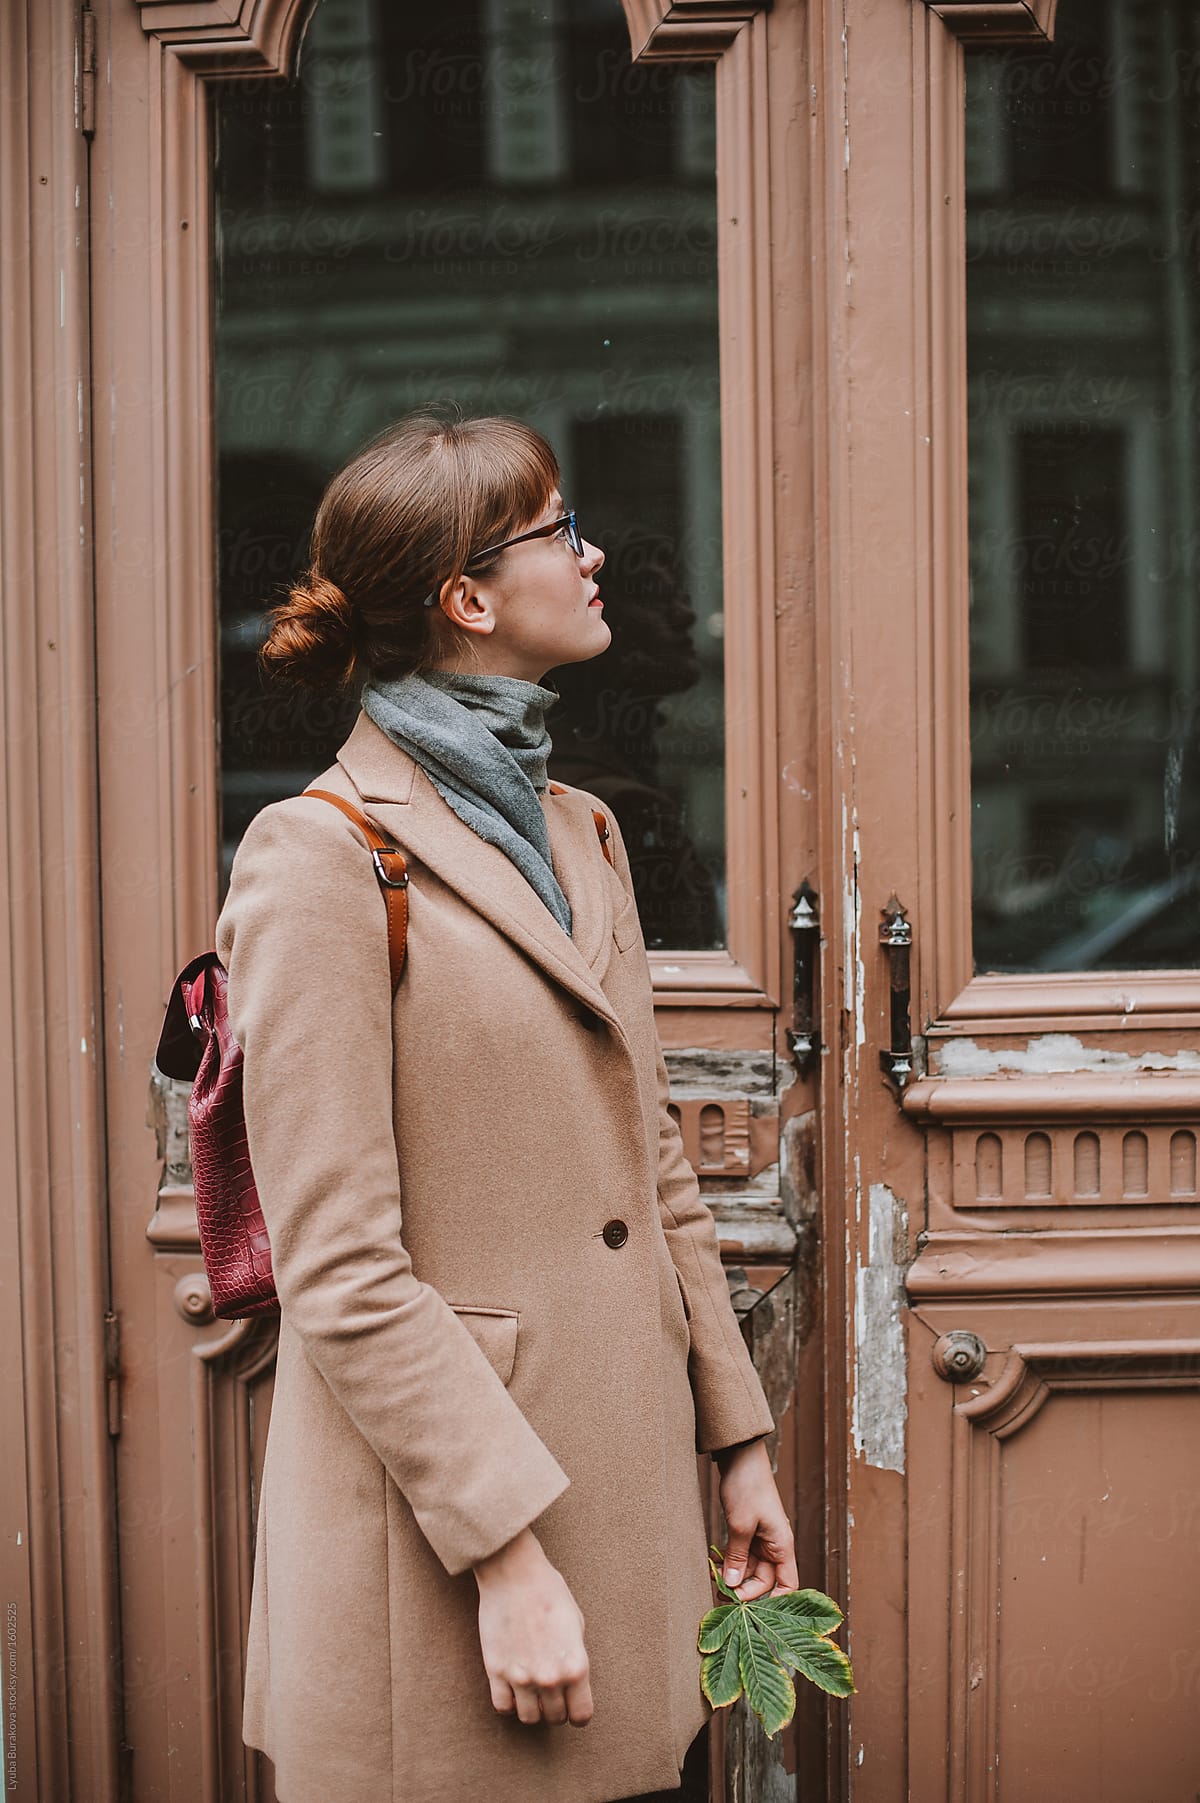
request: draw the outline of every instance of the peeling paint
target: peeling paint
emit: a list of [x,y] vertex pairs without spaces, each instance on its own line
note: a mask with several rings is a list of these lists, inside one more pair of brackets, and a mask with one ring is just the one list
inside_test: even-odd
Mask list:
[[905,1252],[907,1244],[907,1212],[887,1184],[875,1183],[870,1186],[868,1263],[856,1271],[854,1375],[852,1424],[855,1449],[872,1467],[903,1472],[905,1468],[905,1427],[907,1412],[907,1375],[902,1315],[905,1299]]
[[932,1074],[948,1077],[975,1077],[1008,1072],[1034,1074],[1093,1071],[1117,1071],[1125,1073],[1151,1070],[1200,1071],[1200,1051],[1187,1049],[1171,1052],[1151,1050],[1135,1052],[1086,1045],[1074,1034],[1052,1033],[1032,1037],[1023,1046],[983,1047],[968,1037],[929,1042]]
[[[865,1010],[865,966],[861,953],[861,915],[862,905],[859,875],[861,848],[856,809],[847,810],[847,802],[843,796],[842,809],[842,827],[843,845],[851,854],[842,864],[847,873],[843,897],[844,935],[848,958],[853,961],[854,975],[852,1009],[854,1024],[854,1046],[862,1046],[866,1039]],[[851,757],[852,777],[854,761]]]

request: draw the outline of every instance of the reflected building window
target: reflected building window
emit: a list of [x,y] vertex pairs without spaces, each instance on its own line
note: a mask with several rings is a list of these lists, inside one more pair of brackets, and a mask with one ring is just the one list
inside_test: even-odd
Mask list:
[[1200,207],[1200,11],[1180,0],[1059,0],[1053,44],[966,58],[968,401],[974,966],[981,972],[1185,967],[1200,965],[1200,598],[1196,535],[1200,285],[1195,246]]
[[235,79],[213,86],[224,880],[241,832],[259,806],[299,789],[330,761],[357,713],[357,694],[324,703],[264,688],[254,662],[267,608],[306,560],[308,527],[326,479],[368,438],[399,415],[432,401],[454,401],[467,413],[515,413],[543,430],[561,455],[564,494],[608,559],[600,582],[615,642],[595,663],[550,674],[562,698],[551,714],[552,776],[594,790],[622,824],[649,944],[685,950],[725,944],[724,707],[713,74],[709,66],[632,65],[620,0],[457,0],[424,15],[375,0],[320,0],[305,33],[295,80]]

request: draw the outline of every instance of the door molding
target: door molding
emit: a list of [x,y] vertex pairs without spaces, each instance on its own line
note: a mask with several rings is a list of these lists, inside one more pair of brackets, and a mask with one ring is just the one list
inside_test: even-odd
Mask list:
[[928,34],[925,92],[913,96],[927,123],[927,157],[915,163],[914,211],[926,249],[918,264],[928,298],[927,375],[918,403],[923,410],[922,517],[928,524],[918,550],[922,565],[918,710],[931,724],[932,755],[922,779],[919,895],[914,913],[914,1031],[935,1037],[979,1033],[1014,1034],[1070,1028],[1128,1028],[1131,1016],[1151,1017],[1154,1028],[1192,1028],[1200,1023],[1200,970],[974,974],[971,940],[970,753],[968,619],[965,169],[964,56],[974,50],[1052,41],[1056,0],[1031,0],[1030,5],[975,5],[969,0],[921,0],[945,29]]
[[318,0],[136,0],[145,34],[171,47],[177,56],[196,72],[280,72],[288,67],[296,53],[303,29]]
[[68,1799],[117,1795],[121,1737],[113,1432],[121,1423],[117,1361],[105,1331],[110,1291],[104,1111],[106,1077],[99,898],[89,335],[88,146],[76,114],[79,8],[15,0],[0,11],[0,257],[5,304],[0,311],[0,496],[4,669],[0,700],[5,818],[0,983],[4,998],[4,1079],[0,1097],[0,1255],[7,1283],[0,1346],[5,1378],[0,1563],[5,1611],[3,1779],[8,1795]]
[[[951,1432],[951,1569],[956,1577],[947,1676],[950,1794],[955,1797],[996,1797],[995,1774],[1001,1729],[997,1674],[1004,1656],[1000,1622],[1011,1600],[1002,1587],[1002,1544],[1015,1530],[1006,1523],[1005,1464],[1007,1446],[1031,1424],[1052,1397],[1094,1399],[1117,1393],[1200,1388],[1200,1339],[1164,1338],[1157,1341],[1116,1339],[1013,1344],[995,1381],[956,1404]],[[1069,1513],[1073,1498],[1063,1494],[1055,1500],[1062,1514]],[[1039,1657],[1027,1641],[1027,1659]],[[1052,1556],[1062,1554],[1051,1535]],[[1102,1515],[1094,1531],[1106,1532]]]
[[[726,801],[729,939],[728,950],[648,953],[658,1006],[754,1013],[778,1006],[781,980],[781,917],[777,806],[774,528],[769,155],[765,21],[762,6],[743,0],[679,0],[664,9],[656,0],[625,0],[632,42],[645,60],[702,61],[716,65],[718,256],[726,671]],[[172,720],[163,723],[176,751],[179,780],[172,853],[181,895],[176,963],[202,938],[215,911],[215,771],[207,754],[215,708],[215,619],[195,605],[195,595],[213,593],[209,321],[211,220],[205,78],[285,73],[296,56],[313,0],[138,0],[142,30],[159,49],[157,132],[162,176],[155,214],[161,225],[163,307],[158,361],[172,404],[158,419],[157,463],[164,487],[162,517],[178,581],[167,578],[165,635],[180,646],[178,657],[169,651]],[[726,1019],[717,1030],[730,1046],[763,1038],[746,1019]]]
[[725,51],[745,24],[769,8],[772,0],[621,0],[628,20],[633,60],[713,60]]
[[993,47],[1051,40],[1053,36],[1057,0],[993,0],[989,3],[981,3],[977,0],[923,0],[929,9],[963,43],[986,47]]

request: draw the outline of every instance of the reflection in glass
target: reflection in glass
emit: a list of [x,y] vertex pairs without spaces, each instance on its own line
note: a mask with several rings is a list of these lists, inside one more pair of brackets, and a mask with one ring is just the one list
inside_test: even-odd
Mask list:
[[1200,598],[1197,594],[1197,370],[1200,282],[1195,251],[1200,213],[1200,9],[1181,0],[1058,0],[1054,45],[967,57],[967,253],[972,791],[975,968],[981,972],[1198,966],[1200,962]]
[[378,428],[432,399],[527,418],[547,434],[563,461],[563,494],[608,560],[600,582],[615,642],[598,661],[553,674],[563,700],[550,716],[553,776],[591,789],[612,807],[627,840],[648,944],[684,949],[725,944],[723,684],[713,85],[711,67],[631,66],[621,0],[456,0],[434,12],[364,0],[321,0],[305,36],[297,81],[234,80],[214,87],[224,874],[249,817],[266,802],[299,789],[327,764],[354,720],[357,694],[324,704],[263,689],[253,661],[267,605],[305,561],[311,518],[327,476]]

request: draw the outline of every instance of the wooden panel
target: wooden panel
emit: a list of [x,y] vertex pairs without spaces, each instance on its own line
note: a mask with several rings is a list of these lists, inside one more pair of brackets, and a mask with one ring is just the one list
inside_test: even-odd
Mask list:
[[[1200,1656],[1200,1540],[1180,1531],[1179,1508],[1200,1479],[1200,1342],[1186,1341],[1017,1344],[995,1382],[957,1405],[951,1569],[965,1588],[965,1614],[951,1651],[951,1772],[966,1803],[1022,1803],[1034,1791],[1055,1796],[1057,1803],[1117,1803],[1134,1796],[1189,1803],[1194,1793],[1194,1746],[1172,1690],[1168,1669],[1193,1669]],[[1114,1599],[1124,1594],[1130,1599],[1114,1622]]]
[[[1174,1301],[1096,1296],[1072,1301],[924,1301],[913,1317],[910,1566],[923,1575],[912,1596],[909,1649],[922,1706],[912,1714],[911,1792],[925,1803],[1023,1803],[1043,1795],[1061,1803],[1126,1803],[1132,1798],[1191,1803],[1195,1792],[1194,1745],[1183,1700],[1200,1668],[1200,1544],[1190,1526],[1200,1469],[1200,1312],[1194,1295]],[[953,1328],[975,1332],[990,1350],[978,1379],[953,1385],[936,1376],[929,1355],[937,1337]]]
[[993,1130],[959,1129],[953,1133],[953,1197],[956,1208],[1142,1205],[1197,1203],[1196,1151],[1198,1126],[1147,1125],[1145,1129],[1119,1126],[1058,1129],[1052,1133],[1024,1127]]
[[1200,1413],[1196,1371],[1146,1373],[1118,1353],[1086,1389],[1079,1379],[1070,1395],[1057,1390],[1007,1435],[996,1428],[990,1494],[977,1500],[995,1519],[995,1558],[970,1603],[976,1656],[990,1657],[996,1677],[992,1697],[977,1705],[969,1737],[986,1795],[988,1766],[999,1771],[994,1796],[1011,1803],[1038,1791],[1067,1803],[1096,1803],[1142,1796],[1192,1803],[1197,1761],[1191,1709],[1180,1709],[1189,1676],[1200,1668],[1200,1538],[1191,1530],[1197,1486]]

